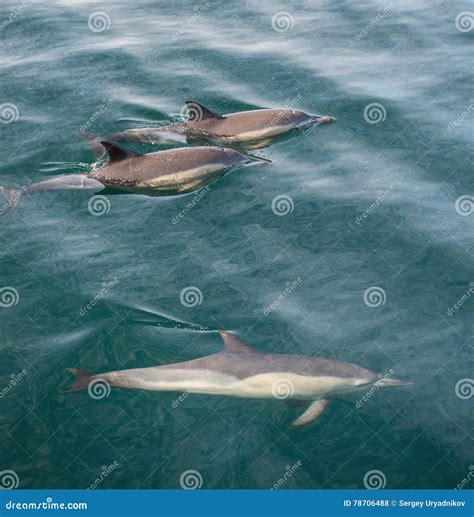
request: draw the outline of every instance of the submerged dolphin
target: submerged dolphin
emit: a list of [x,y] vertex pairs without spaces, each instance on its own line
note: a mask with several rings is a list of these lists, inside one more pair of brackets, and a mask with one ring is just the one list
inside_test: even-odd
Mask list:
[[82,188],[87,189],[100,189],[105,187],[133,191],[148,191],[164,195],[186,193],[211,183],[232,169],[257,164],[267,164],[269,160],[241,153],[232,149],[207,146],[200,147],[180,148],[146,154],[141,154],[127,149],[111,141],[103,140],[99,142],[93,142],[92,147],[97,156],[102,156],[107,151],[110,159],[104,166],[96,167],[88,174],[76,174],[60,176],[50,179],[16,190],[0,187],[0,191],[6,196],[5,212],[14,208],[22,195],[60,189]]
[[314,125],[332,122],[334,118],[327,116],[311,115],[299,110],[285,109],[262,109],[232,113],[221,115],[194,101],[187,101],[186,105],[189,113],[187,122],[152,128],[138,128],[110,135],[106,138],[115,142],[130,141],[158,144],[168,141],[206,140],[211,142],[249,144],[250,147],[257,148],[269,145],[274,138],[299,129],[306,129]]
[[304,413],[293,422],[294,426],[303,425],[317,418],[324,410],[333,396],[362,388],[405,385],[413,383],[381,376],[371,371],[353,364],[337,361],[306,356],[271,354],[263,353],[249,346],[233,334],[221,330],[220,334],[224,342],[224,351],[198,359],[172,364],[153,367],[115,371],[95,375],[75,369],[67,369],[75,375],[75,383],[69,391],[91,389],[97,383],[108,383],[109,386],[156,391],[171,391],[221,395],[250,398],[290,398],[303,401],[312,401]]

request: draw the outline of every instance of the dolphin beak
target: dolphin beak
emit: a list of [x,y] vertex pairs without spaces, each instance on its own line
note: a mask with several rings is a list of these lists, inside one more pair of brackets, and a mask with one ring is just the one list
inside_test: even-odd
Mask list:
[[381,378],[374,383],[374,386],[382,387],[389,386],[406,386],[415,384],[411,381],[407,381],[393,378]]
[[324,124],[332,122],[336,120],[334,117],[326,116],[315,116],[313,117],[312,118],[312,123],[315,124]]

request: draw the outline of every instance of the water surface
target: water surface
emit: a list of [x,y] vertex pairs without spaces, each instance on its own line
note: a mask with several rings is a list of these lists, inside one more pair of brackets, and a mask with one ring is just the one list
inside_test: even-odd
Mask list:
[[[223,2],[113,2],[59,1],[22,3],[2,2],[0,104],[14,105],[12,122],[2,111],[0,185],[20,187],[55,175],[86,171],[94,156],[73,133],[82,127],[102,135],[129,128],[177,121],[185,100],[197,100],[222,113],[258,108],[290,106],[338,118],[336,123],[319,127],[257,152],[273,164],[232,172],[202,194],[161,198],[132,195],[108,195],[103,216],[90,211],[91,193],[72,191],[25,197],[13,213],[1,218],[1,286],[15,289],[0,311],[1,470],[13,470],[24,488],[179,488],[183,473],[194,470],[206,488],[359,488],[372,470],[387,488],[454,488],[466,478],[474,462],[472,442],[472,321],[474,279],[472,145],[472,31],[454,21],[473,4],[458,2]],[[413,387],[381,389],[361,402],[364,392],[335,400],[318,422],[300,429],[290,427],[303,408],[290,408],[281,402],[131,391],[113,389],[108,397],[94,400],[87,393],[67,394],[72,380],[64,368],[77,367],[94,372],[150,366],[194,358],[219,351],[222,345],[215,329],[235,331],[258,350],[339,359],[416,382]],[[183,290],[194,287],[199,304],[181,302]]]

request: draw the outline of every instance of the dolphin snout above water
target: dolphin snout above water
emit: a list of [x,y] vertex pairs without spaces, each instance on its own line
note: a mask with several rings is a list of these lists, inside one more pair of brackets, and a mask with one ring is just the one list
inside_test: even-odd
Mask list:
[[372,371],[350,363],[307,356],[263,353],[247,344],[233,334],[221,330],[220,334],[224,342],[224,350],[218,353],[189,361],[146,368],[113,371],[95,375],[75,369],[68,369],[75,377],[75,383],[69,391],[86,390],[98,382],[106,383],[113,387],[154,391],[211,394],[247,398],[274,399],[290,399],[309,402],[307,409],[292,423],[295,427],[314,421],[326,408],[333,397],[363,389],[408,385],[413,383],[377,374]]

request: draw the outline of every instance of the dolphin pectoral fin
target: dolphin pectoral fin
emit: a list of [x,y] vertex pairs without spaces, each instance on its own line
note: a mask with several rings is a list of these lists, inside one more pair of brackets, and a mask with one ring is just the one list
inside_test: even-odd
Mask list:
[[301,426],[313,421],[321,415],[330,403],[330,399],[321,399],[315,401],[311,403],[307,409],[292,423],[292,426]]
[[97,159],[101,159],[105,155],[106,151],[105,147],[100,143],[101,137],[92,133],[88,132],[77,131],[73,134],[83,139],[87,143],[88,143],[91,149],[95,155]]
[[109,155],[109,163],[114,163],[131,158],[135,157],[142,156],[142,154],[132,151],[113,142],[108,140],[101,140],[100,143],[107,151]]
[[201,104],[197,102],[193,101],[186,101],[185,103],[189,110],[189,121],[198,121],[208,119],[223,119],[223,116],[213,111]]

